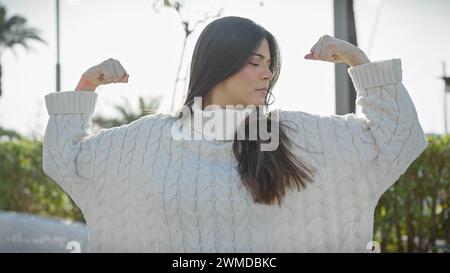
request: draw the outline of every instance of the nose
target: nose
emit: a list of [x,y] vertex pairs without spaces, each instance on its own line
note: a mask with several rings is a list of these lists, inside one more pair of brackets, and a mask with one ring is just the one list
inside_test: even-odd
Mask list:
[[273,74],[269,67],[267,66],[263,74],[263,76],[262,74],[264,80],[270,80],[268,81],[272,80],[273,76]]

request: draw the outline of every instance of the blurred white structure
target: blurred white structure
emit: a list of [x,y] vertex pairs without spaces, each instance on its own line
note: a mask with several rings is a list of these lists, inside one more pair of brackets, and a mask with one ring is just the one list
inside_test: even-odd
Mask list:
[[86,225],[79,223],[74,223],[67,221],[50,218],[41,217],[23,213],[4,211],[0,211],[0,252],[28,252],[59,252],[64,253],[89,252],[89,247],[87,230]]

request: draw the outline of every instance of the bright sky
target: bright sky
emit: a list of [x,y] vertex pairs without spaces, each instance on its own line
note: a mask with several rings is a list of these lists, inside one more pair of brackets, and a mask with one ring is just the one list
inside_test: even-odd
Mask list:
[[[168,112],[183,39],[183,30],[175,11],[163,8],[160,13],[155,13],[152,8],[153,0],[61,0],[61,39],[62,91],[73,90],[81,74],[88,68],[110,57],[118,59],[130,75],[129,83],[104,86],[98,89],[99,98],[95,112],[111,116],[114,112],[111,105],[121,103],[125,97],[137,106],[137,96],[163,96],[161,111]],[[442,61],[446,61],[450,73],[450,38],[448,27],[450,23],[450,0],[354,0],[359,48],[363,49],[372,61],[401,57],[403,65],[403,82],[416,106],[420,120],[426,133],[444,133],[443,111],[444,87],[442,79]],[[296,110],[325,115],[334,114],[334,65],[330,63],[304,60],[304,56],[322,34],[333,34],[333,0],[312,1],[276,0],[256,0],[239,1],[235,0],[189,0],[188,18],[199,19],[206,12],[212,14],[224,7],[223,16],[232,15],[250,18],[272,32],[280,44],[283,64],[279,81],[274,90],[276,99],[274,108]],[[48,117],[44,101],[44,95],[55,91],[56,27],[55,0],[2,0],[10,15],[20,15],[27,18],[29,25],[41,29],[41,35],[49,44],[30,43],[33,50],[27,51],[17,46],[15,56],[12,51],[5,52],[2,57],[3,76],[2,81],[3,95],[0,99],[0,126],[13,129],[29,136],[43,136]],[[197,37],[206,24],[200,24],[188,41],[184,66],[188,66]],[[380,17],[376,25],[377,12]]]

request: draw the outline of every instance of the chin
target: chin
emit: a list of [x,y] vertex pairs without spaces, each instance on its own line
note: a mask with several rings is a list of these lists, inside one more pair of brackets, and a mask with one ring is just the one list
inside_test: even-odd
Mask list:
[[254,102],[249,102],[245,104],[245,107],[252,106],[253,106],[257,107],[261,105],[261,106],[265,104],[265,103],[257,101],[252,101]]
[[263,101],[259,101],[253,105],[257,106],[262,106],[266,105],[266,104],[265,100],[261,100]]
[[245,107],[250,106],[254,106],[259,107],[257,106],[262,106],[266,105],[266,103],[264,99],[259,100],[258,98],[257,100],[249,101],[248,101],[244,104],[243,104]]

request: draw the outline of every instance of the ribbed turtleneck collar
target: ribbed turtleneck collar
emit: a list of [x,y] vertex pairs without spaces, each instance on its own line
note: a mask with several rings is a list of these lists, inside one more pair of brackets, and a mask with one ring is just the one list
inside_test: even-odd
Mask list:
[[195,101],[192,107],[192,113],[186,109],[182,110],[185,115],[180,121],[182,126],[177,126],[180,130],[183,126],[182,138],[187,139],[199,140],[201,139],[227,141],[234,140],[236,132],[245,120],[245,118],[256,111],[256,107],[237,108],[233,106],[228,106],[225,108],[221,108],[217,105],[213,106],[208,106],[203,109],[201,101]]
[[[227,141],[234,140],[235,133],[244,121],[247,116],[254,112],[257,108],[247,108],[239,109],[232,106],[228,106],[225,108],[221,108],[218,106],[208,106],[203,109],[199,103],[194,103],[192,107],[194,119],[201,117],[202,122],[194,122],[192,127],[195,133],[199,134],[209,140],[223,140]],[[198,125],[202,123],[202,127]]]

